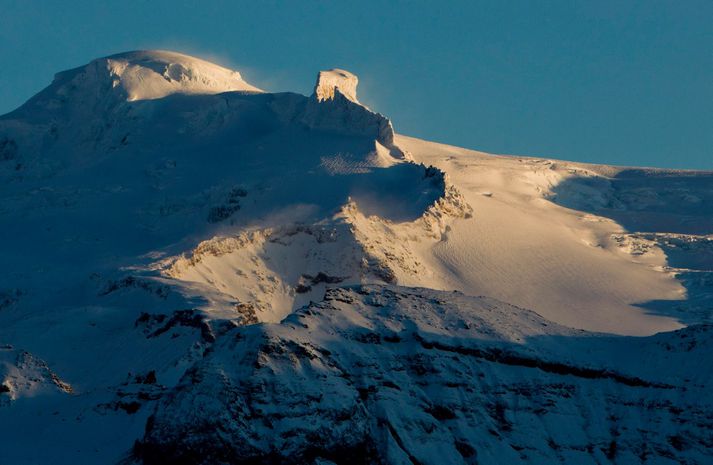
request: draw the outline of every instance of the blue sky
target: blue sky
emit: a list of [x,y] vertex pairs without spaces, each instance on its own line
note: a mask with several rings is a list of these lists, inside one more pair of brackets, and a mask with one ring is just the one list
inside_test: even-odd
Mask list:
[[247,80],[267,90],[310,93],[317,70],[335,67],[346,68],[360,76],[359,99],[393,119],[397,132],[489,152],[531,155],[611,164],[713,169],[713,0],[642,1],[541,1],[317,2],[133,0],[99,2],[0,0],[0,113],[9,112],[49,83],[55,72],[84,64],[94,58],[133,49],[162,48],[197,55],[240,70]]

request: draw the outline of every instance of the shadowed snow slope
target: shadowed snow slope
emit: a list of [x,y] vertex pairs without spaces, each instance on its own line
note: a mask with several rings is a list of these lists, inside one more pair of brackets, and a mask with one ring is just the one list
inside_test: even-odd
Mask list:
[[[51,85],[0,121],[0,423],[14,426],[3,433],[0,463],[25,464],[165,463],[167,456],[180,463],[511,463],[642,463],[652,456],[659,462],[705,463],[711,457],[709,371],[698,366],[710,345],[713,292],[712,173],[616,168],[539,159],[495,156],[396,135],[390,120],[357,102],[357,77],[342,69],[319,73],[313,96],[263,92],[242,80],[240,73],[174,52],[144,51],[111,56],[59,74]],[[678,330],[644,338],[612,336],[583,330],[638,335]]]
[[[710,369],[695,374],[712,343],[710,326],[643,339],[599,337],[552,324],[532,312],[489,299],[426,290],[367,286],[327,291],[324,301],[301,309],[278,325],[260,325],[236,329],[226,334],[207,356],[186,373],[175,389],[163,398],[135,452],[148,463],[259,463],[454,464],[649,463],[703,463],[711,458],[713,408],[704,387],[710,385]],[[620,357],[622,349],[635,357]]]

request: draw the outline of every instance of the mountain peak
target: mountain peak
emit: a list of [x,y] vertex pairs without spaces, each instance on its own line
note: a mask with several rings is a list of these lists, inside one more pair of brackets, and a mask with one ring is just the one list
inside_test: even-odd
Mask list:
[[198,58],[170,51],[152,50],[126,52],[96,59],[85,65],[56,74],[52,83],[28,102],[31,108],[40,107],[51,111],[64,107],[65,102],[81,103],[83,107],[95,108],[97,104],[112,106],[123,101],[152,100],[162,98],[174,94],[214,94],[233,91],[263,92],[245,81],[238,71],[232,70]]
[[261,90],[244,81],[238,72],[195,57],[168,51],[150,50],[148,51],[133,51],[110,56],[94,61],[100,66],[105,66],[111,76],[113,88],[119,86],[126,92],[128,101],[160,98],[175,93],[199,94],[203,93],[210,94],[231,91],[247,91],[260,92]]

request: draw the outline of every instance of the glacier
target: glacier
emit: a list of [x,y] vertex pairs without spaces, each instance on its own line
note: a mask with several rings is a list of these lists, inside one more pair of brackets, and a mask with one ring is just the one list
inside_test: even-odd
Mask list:
[[135,464],[421,464],[460,463],[705,464],[713,460],[713,408],[710,354],[713,331],[713,173],[597,165],[531,157],[486,154],[397,134],[390,119],[358,102],[358,77],[340,68],[319,72],[313,94],[271,93],[247,83],[238,72],[173,51],[137,51],[110,56],[56,75],[53,82],[22,106],[0,119],[0,421],[7,426],[0,446],[0,463]]

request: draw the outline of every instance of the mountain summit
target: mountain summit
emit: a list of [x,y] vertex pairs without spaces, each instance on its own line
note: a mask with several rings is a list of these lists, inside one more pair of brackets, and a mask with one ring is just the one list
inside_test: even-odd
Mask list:
[[53,83],[0,122],[0,424],[13,426],[3,431],[0,463],[17,464],[353,464],[710,463],[713,457],[713,374],[706,364],[713,345],[713,173],[613,167],[537,158],[493,155],[399,135],[389,118],[358,103],[356,75],[337,69],[319,72],[313,95],[264,92],[243,80],[238,72],[175,52],[141,51],[110,56],[58,74]]
[[118,97],[130,101],[155,99],[178,93],[185,94],[213,94],[234,91],[262,92],[261,90],[244,81],[240,73],[197,58],[174,52],[153,50],[151,51],[137,51],[122,53],[95,60],[84,66],[57,74],[50,88],[58,98],[65,96],[74,89],[80,89],[85,92],[108,90],[117,93]]

